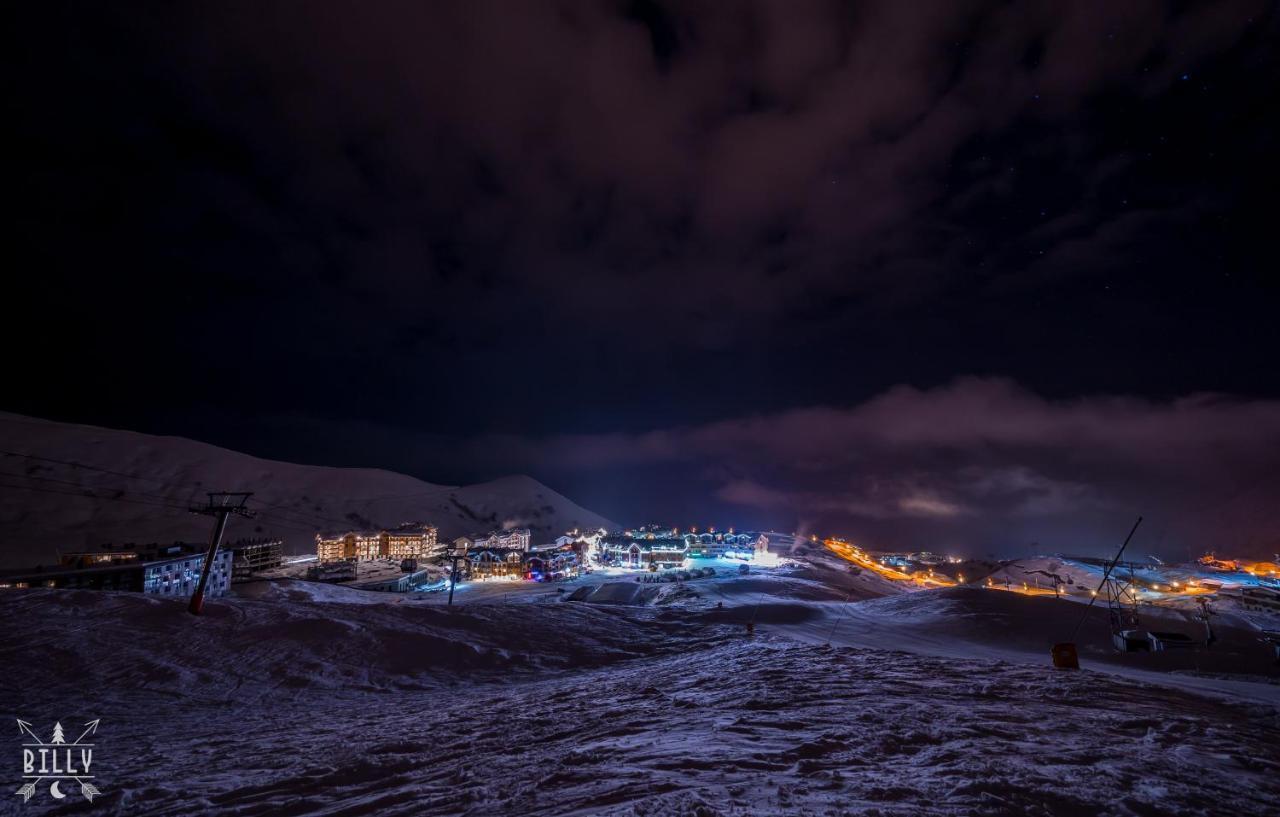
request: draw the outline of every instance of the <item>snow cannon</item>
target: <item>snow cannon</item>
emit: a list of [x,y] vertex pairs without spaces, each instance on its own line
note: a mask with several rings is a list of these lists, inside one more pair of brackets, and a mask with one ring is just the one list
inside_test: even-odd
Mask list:
[[1053,645],[1051,652],[1052,659],[1054,667],[1060,669],[1079,669],[1078,655],[1075,643],[1071,642],[1062,642]]

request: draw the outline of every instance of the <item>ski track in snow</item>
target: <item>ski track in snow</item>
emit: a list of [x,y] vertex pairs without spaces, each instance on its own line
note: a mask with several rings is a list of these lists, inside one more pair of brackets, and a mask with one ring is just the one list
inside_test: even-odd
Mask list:
[[[98,801],[0,800],[0,813],[70,814],[395,815],[696,815],[1275,814],[1280,798],[1280,716],[1273,706],[1233,703],[1093,672],[1063,672],[982,655],[978,659],[806,642],[832,624],[821,608],[766,599],[722,582],[705,588],[708,597],[743,600],[739,609],[634,607],[557,603],[551,594],[520,603],[469,605],[451,612],[426,604],[317,602],[300,592],[211,603],[209,616],[192,620],[179,603],[123,594],[35,591],[0,595],[6,631],[0,639],[0,698],[5,714],[44,726],[98,718]],[[739,623],[748,609],[761,625],[752,639]],[[906,598],[867,604],[884,617]]]

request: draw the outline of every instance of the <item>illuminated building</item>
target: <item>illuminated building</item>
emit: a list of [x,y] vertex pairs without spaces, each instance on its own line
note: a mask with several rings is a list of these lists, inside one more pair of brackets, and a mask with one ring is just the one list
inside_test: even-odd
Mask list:
[[576,529],[568,532],[556,538],[555,544],[559,546],[581,542],[594,546],[597,545],[602,538],[607,535],[607,531],[602,528],[591,531],[583,532]]
[[[107,545],[102,550],[65,554],[57,567],[41,567],[10,573],[0,578],[0,588],[42,587],[140,592],[150,595],[189,597],[202,572],[207,546],[181,543],[169,545],[152,544],[141,546],[127,545],[118,547]],[[230,549],[219,549],[205,592],[206,597],[219,597],[227,592],[231,579],[233,554]]]
[[688,558],[727,558],[754,561],[764,561],[768,555],[768,538],[760,533],[709,530],[701,532],[694,530],[681,534],[679,529],[649,525],[599,537],[597,558],[601,563],[636,568],[649,568],[651,564],[659,568],[683,566]]
[[526,528],[514,528],[491,532],[485,536],[471,537],[470,548],[475,549],[495,549],[529,551],[531,542],[531,531]]
[[727,532],[717,532],[713,530],[699,533],[695,532],[686,533],[683,538],[686,542],[689,558],[724,558],[757,559],[768,552],[768,539],[761,533],[735,533],[732,529]]
[[357,561],[367,561],[379,558],[386,555],[385,546],[385,541],[381,532],[375,533],[361,533],[355,535],[354,544],[354,556]]
[[599,549],[601,540],[607,535],[607,531],[602,528],[585,532],[574,529],[556,538],[555,544],[562,547],[567,545],[580,547],[582,562],[588,562],[598,558]]
[[554,545],[536,550],[526,551],[516,548],[476,548],[468,551],[466,561],[459,564],[464,577],[473,580],[500,578],[511,578],[544,581],[577,577],[581,569],[581,560],[579,548],[572,545],[564,546]]
[[688,542],[676,530],[650,525],[620,533],[605,535],[599,543],[599,557],[602,563],[633,568],[654,569],[683,566],[688,556]]
[[407,523],[395,529],[367,532],[348,532],[331,536],[317,535],[317,557],[321,563],[349,560],[364,561],[381,558],[389,558],[399,560],[424,558],[437,548],[437,530],[434,526],[415,523]]
[[525,577],[533,580],[544,581],[574,578],[580,575],[585,552],[590,545],[586,542],[569,542],[540,548],[529,553],[525,561]]
[[454,548],[460,551],[466,549],[466,561],[459,565],[466,577],[474,579],[505,578],[524,578],[526,574],[525,560],[530,549],[531,533],[527,528],[495,530],[484,536],[461,537],[453,541]]
[[525,550],[517,548],[480,547],[469,551],[465,563],[466,577],[470,579],[513,578],[525,578]]
[[355,539],[356,533],[348,533],[335,536],[329,536],[317,535],[317,553],[318,559],[322,564],[356,558]]

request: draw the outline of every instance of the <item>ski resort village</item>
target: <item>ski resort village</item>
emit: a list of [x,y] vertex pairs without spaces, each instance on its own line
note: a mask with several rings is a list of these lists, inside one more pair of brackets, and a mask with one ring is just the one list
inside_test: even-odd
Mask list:
[[[24,813],[57,782],[76,796],[53,814],[84,806],[119,814],[643,814],[647,815],[900,814],[1273,814],[1280,792],[1280,561],[1240,561],[1220,552],[1173,563],[1144,553],[1141,519],[1119,542],[1085,543],[1074,553],[979,558],[934,548],[891,550],[840,536],[714,526],[616,525],[529,479],[460,487],[426,485],[390,474],[272,463],[191,443],[23,419],[23,436],[2,443],[24,465],[40,490],[21,499],[35,520],[62,519],[54,537],[45,523],[7,541],[0,581],[4,702],[30,744],[59,758],[58,773],[34,760],[0,813]],[[57,735],[93,722],[92,777],[68,766]],[[224,481],[239,473],[258,475],[242,492],[207,493],[196,471]],[[73,438],[96,457],[70,457],[60,446]],[[375,524],[388,510],[418,521]],[[54,556],[35,565],[17,563],[27,552]]]
[[420,0],[416,2],[168,0],[148,3],[27,2],[7,5],[6,222],[0,454],[0,772],[0,817],[1280,817],[1280,276],[1276,276],[1276,182],[1280,173],[1280,3],[1275,0],[945,0]]
[[[0,589],[75,588],[128,591],[187,598],[198,588],[207,562],[209,571],[202,593],[210,598],[231,594],[235,585],[293,578],[365,591],[447,595],[451,604],[455,590],[501,582],[560,583],[559,592],[573,586],[576,599],[602,581],[630,580],[642,584],[677,583],[724,574],[733,576],[793,564],[780,555],[819,546],[816,534],[806,541],[794,534],[681,529],[650,524],[617,532],[572,530],[537,545],[529,528],[508,528],[442,542],[434,525],[412,521],[392,528],[316,534],[316,555],[284,555],[282,539],[243,539],[213,550],[195,543],[128,545],[104,544],[96,550],[62,552],[56,565],[0,570]],[[966,587],[1105,604],[1112,626],[1112,642],[1119,651],[1210,648],[1216,640],[1214,624],[1218,609],[1257,623],[1260,642],[1273,644],[1280,663],[1280,554],[1274,562],[1242,562],[1206,555],[1190,563],[1063,555],[993,562],[920,552],[874,552],[834,537],[822,540],[821,548],[844,563],[850,575],[874,577],[898,592],[935,588]],[[1139,627],[1143,607],[1189,613],[1196,632],[1149,632]]]

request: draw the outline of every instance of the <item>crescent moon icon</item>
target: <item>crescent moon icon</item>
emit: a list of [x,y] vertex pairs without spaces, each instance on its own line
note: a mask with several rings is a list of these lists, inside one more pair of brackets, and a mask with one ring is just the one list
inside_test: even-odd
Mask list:
[[67,795],[59,791],[58,787],[61,781],[56,779],[50,786],[50,794],[56,799],[64,799]]

